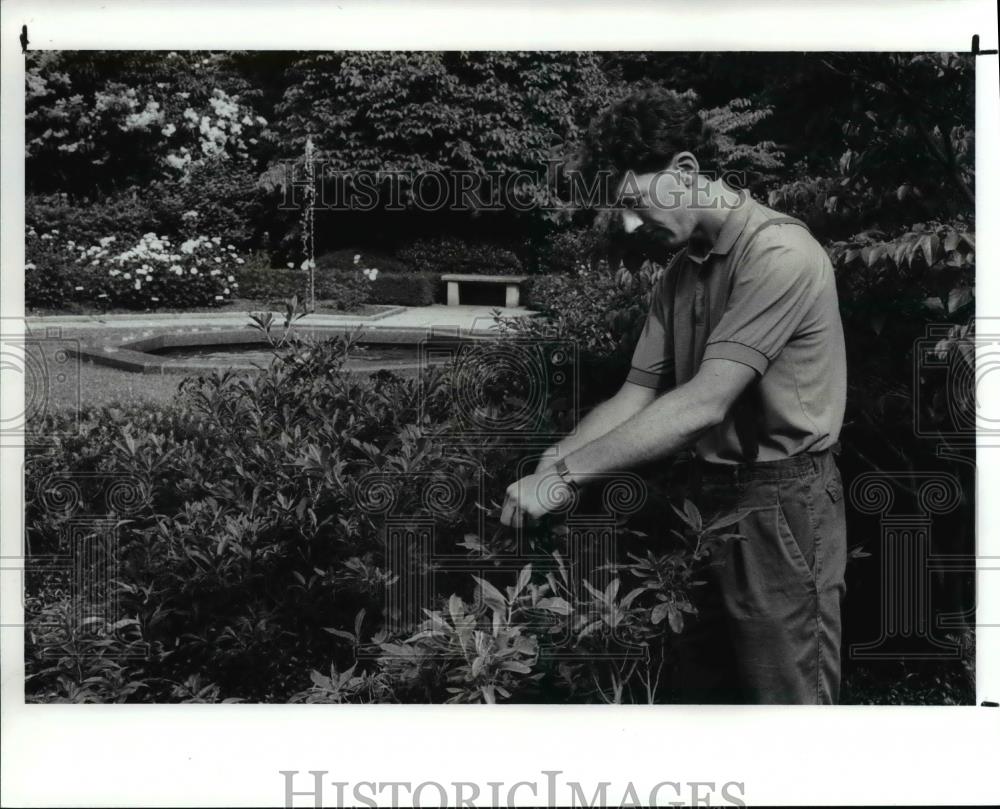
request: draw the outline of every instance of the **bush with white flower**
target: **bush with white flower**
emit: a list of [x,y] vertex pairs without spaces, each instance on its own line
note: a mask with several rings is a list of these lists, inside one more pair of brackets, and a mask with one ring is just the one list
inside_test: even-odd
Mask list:
[[57,227],[43,233],[30,226],[26,229],[26,262],[24,266],[24,285],[26,305],[30,308],[63,310],[69,305],[88,298],[88,288],[93,289],[86,268],[77,262],[75,241],[65,239]]
[[33,260],[25,265],[27,306],[57,308],[71,301],[86,302],[102,306],[147,309],[222,305],[233,298],[238,288],[237,273],[244,261],[233,244],[224,244],[220,237],[197,236],[179,243],[151,232],[144,235],[136,243],[122,245],[115,236],[107,236],[88,246],[58,241],[58,233],[38,233],[32,230],[28,234],[29,241],[41,242],[41,247],[32,250]]
[[177,244],[165,237],[147,232],[139,242],[121,251],[112,250],[112,243],[100,243],[80,253],[80,261],[89,261],[102,279],[110,299],[116,305],[145,308],[219,305],[231,300],[237,287],[235,273],[243,261],[233,245],[224,245],[220,237],[197,236]]
[[183,178],[194,168],[211,159],[245,162],[254,146],[265,136],[268,121],[243,99],[253,91],[226,67],[226,54],[143,52],[126,57],[102,52],[31,51],[26,66],[26,156],[33,183],[41,186],[70,177],[84,189],[89,181],[104,189],[108,177],[148,180],[156,178]]

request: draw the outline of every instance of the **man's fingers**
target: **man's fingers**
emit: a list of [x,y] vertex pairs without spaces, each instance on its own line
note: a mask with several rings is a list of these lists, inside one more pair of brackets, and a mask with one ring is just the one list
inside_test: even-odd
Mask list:
[[517,510],[515,499],[508,494],[505,499],[500,518],[501,523],[508,526],[512,524],[512,520]]

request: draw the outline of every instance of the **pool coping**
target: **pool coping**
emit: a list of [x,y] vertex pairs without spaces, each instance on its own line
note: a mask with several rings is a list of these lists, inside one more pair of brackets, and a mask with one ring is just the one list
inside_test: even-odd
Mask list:
[[[222,310],[211,312],[168,312],[144,311],[71,315],[48,315],[26,314],[25,320],[34,324],[70,325],[77,324],[139,321],[146,322],[153,321],[168,326],[177,320],[198,319],[222,321],[229,319],[248,319],[250,315],[269,312],[277,319],[284,318],[285,313],[275,308],[240,310]],[[405,312],[408,307],[402,306],[387,306],[385,310],[367,315],[347,313],[319,312],[310,313],[305,317],[315,317],[346,322],[373,322]]]
[[[265,348],[269,342],[260,330],[249,327],[214,326],[203,329],[193,328],[154,335],[130,336],[102,340],[100,344],[87,341],[68,349],[69,353],[84,361],[121,370],[146,374],[177,374],[196,375],[229,369],[252,373],[266,370],[263,366],[245,365],[225,365],[187,360],[178,360],[152,353],[167,348],[180,348],[205,345],[216,346],[258,344]],[[444,341],[487,341],[497,336],[450,327],[420,328],[330,324],[294,327],[294,331],[304,336],[318,338],[359,333],[363,342],[376,342],[368,337],[377,334],[379,343],[418,344],[423,340]],[[387,370],[398,373],[413,373],[426,366],[419,361],[391,366]],[[344,371],[349,374],[364,375],[374,373],[379,369],[345,367]]]

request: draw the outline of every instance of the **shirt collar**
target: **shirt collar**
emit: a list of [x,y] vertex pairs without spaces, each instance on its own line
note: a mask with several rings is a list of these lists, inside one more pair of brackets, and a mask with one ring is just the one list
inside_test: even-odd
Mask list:
[[728,212],[714,244],[707,254],[699,256],[688,251],[688,258],[696,264],[702,265],[706,259],[713,255],[725,255],[729,253],[737,240],[744,230],[750,215],[752,202],[749,192],[744,189],[739,191],[739,202]]

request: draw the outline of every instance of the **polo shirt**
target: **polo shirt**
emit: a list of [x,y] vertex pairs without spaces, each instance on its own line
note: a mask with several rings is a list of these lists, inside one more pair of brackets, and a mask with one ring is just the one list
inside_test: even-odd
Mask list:
[[[721,424],[702,434],[692,449],[708,463],[738,463],[781,460],[801,453],[825,450],[838,441],[846,400],[846,362],[844,340],[833,269],[827,254],[806,227],[757,202],[744,190],[730,210],[710,251],[699,257],[689,247],[677,254],[655,284],[646,321],[633,355],[627,381],[663,392],[693,379],[704,359],[725,359],[748,366],[757,374]],[[766,221],[780,217],[787,220],[758,230]]]

